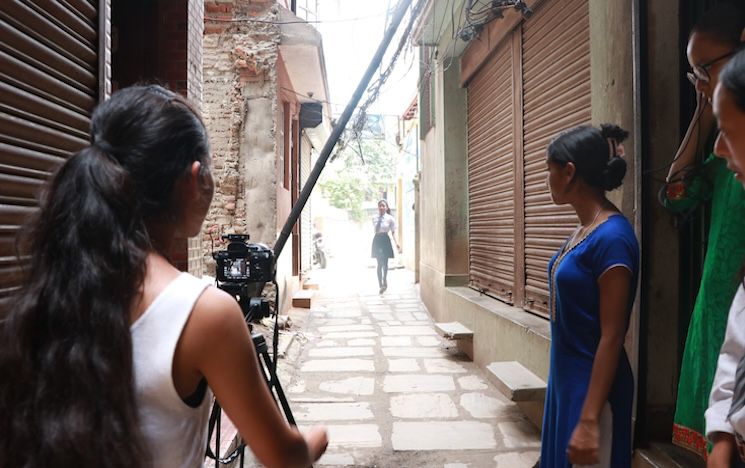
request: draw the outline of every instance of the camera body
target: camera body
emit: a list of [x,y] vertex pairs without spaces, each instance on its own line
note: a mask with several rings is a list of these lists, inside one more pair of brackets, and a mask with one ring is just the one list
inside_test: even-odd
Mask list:
[[273,267],[273,252],[265,244],[248,244],[249,236],[245,234],[228,234],[221,237],[229,242],[227,249],[213,253],[213,258],[217,261],[216,272],[218,282],[253,283],[262,283],[271,282],[274,276]]
[[263,244],[253,244],[248,242],[249,236],[245,234],[228,234],[221,237],[229,242],[226,250],[214,252],[213,257],[216,261],[216,270],[217,286],[236,298],[248,322],[255,322],[271,315],[268,301],[260,297],[265,283],[273,281],[274,277],[274,256],[272,250]]

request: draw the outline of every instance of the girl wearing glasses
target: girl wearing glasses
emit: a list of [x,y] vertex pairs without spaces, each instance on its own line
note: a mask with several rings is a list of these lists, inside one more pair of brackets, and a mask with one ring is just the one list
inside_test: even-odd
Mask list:
[[671,165],[664,193],[664,204],[670,210],[677,213],[688,212],[703,202],[711,202],[710,228],[701,282],[688,330],[680,377],[673,431],[673,442],[705,457],[707,449],[704,414],[706,410],[720,346],[725,332],[727,313],[737,288],[735,277],[745,255],[745,217],[730,215],[742,211],[745,206],[745,191],[727,169],[725,162],[711,154],[702,164],[695,160],[702,150],[710,150],[706,143],[713,134],[714,124],[711,101],[721,71],[740,47],[742,31],[745,26],[745,9],[738,4],[723,4],[706,13],[695,26],[689,38],[687,49],[688,60],[692,70],[687,76],[696,89],[697,107],[685,137]]

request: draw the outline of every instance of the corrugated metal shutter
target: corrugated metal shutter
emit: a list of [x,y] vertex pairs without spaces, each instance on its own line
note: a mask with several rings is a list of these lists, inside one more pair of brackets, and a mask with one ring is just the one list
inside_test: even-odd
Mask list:
[[[309,271],[311,267],[312,249],[312,230],[311,207],[311,203],[307,203],[301,214],[301,271]],[[300,159],[300,191],[304,188],[311,170],[311,150],[304,149]],[[303,143],[303,147],[310,148],[310,142],[306,139]],[[304,138],[302,134],[300,138]]]
[[507,301],[512,302],[515,268],[514,259],[515,247],[514,172],[514,114],[512,60],[511,40],[505,40],[469,83],[467,92],[468,110],[468,183],[469,219],[469,276],[471,286]]
[[28,215],[34,212],[38,204],[37,195],[42,184],[64,159],[87,144],[91,111],[99,97],[99,22],[97,2],[78,0],[26,2],[15,0],[4,0],[0,5],[0,139],[0,302],[19,286],[20,270],[15,257],[15,237]]
[[550,139],[565,129],[590,122],[591,116],[589,13],[588,0],[544,1],[534,15],[523,24],[524,141],[525,203],[525,269],[526,273],[525,308],[546,315],[548,302],[547,265],[551,257],[576,226],[578,221],[570,207],[553,206],[546,184],[545,151]]

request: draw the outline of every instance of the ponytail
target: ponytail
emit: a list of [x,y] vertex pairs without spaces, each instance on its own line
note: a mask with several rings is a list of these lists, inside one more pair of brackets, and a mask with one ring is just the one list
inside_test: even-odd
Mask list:
[[0,466],[61,466],[122,468],[148,466],[149,455],[139,429],[134,384],[130,314],[144,281],[147,254],[153,249],[147,224],[172,212],[172,192],[176,180],[187,172],[193,161],[209,162],[207,136],[200,118],[183,98],[155,85],[122,89],[96,108],[91,121],[93,144],[72,156],[58,170],[42,198],[41,207],[20,247],[29,257],[21,260],[27,280],[11,303],[7,317],[0,321],[0,397]]
[[125,171],[98,147],[92,146],[72,156],[56,175],[43,201],[25,250],[32,253],[27,286],[12,305],[13,310],[2,328],[2,341],[8,345],[0,359],[0,373],[17,381],[16,385],[0,385],[0,409],[4,422],[0,462],[2,466],[46,466],[51,460],[56,466],[111,467],[142,466],[146,454],[137,424],[134,394],[129,313],[133,293],[142,284],[149,237],[130,197],[131,183]]

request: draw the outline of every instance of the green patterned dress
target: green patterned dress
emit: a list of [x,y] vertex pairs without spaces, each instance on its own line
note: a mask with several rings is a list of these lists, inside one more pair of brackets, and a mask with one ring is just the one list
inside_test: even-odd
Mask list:
[[699,173],[671,198],[669,189],[665,204],[671,211],[686,211],[702,201],[711,200],[711,220],[701,282],[688,330],[681,370],[673,431],[673,442],[706,458],[707,448],[704,413],[708,406],[709,396],[726,327],[728,312],[738,286],[738,273],[745,258],[745,191],[740,183],[726,167],[725,161],[711,154],[704,162]]

